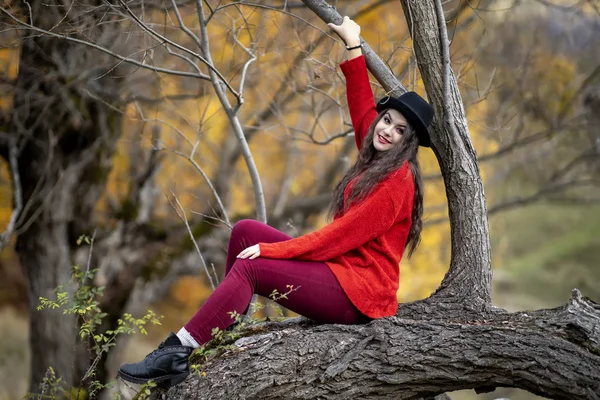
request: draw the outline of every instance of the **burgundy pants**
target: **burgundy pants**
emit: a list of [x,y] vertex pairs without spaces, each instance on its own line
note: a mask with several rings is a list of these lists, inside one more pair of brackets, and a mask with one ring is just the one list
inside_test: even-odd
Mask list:
[[288,294],[286,299],[276,300],[280,305],[294,312],[321,323],[351,324],[365,322],[371,320],[357,310],[347,297],[334,275],[325,263],[308,261],[271,259],[259,257],[252,260],[235,258],[241,251],[260,242],[269,243],[289,240],[289,236],[263,223],[252,220],[242,220],[233,227],[229,242],[225,274],[225,278],[189,322],[185,325],[186,329],[200,345],[210,341],[212,328],[219,327],[222,331],[234,322],[228,313],[233,311],[242,314],[246,311],[253,295],[256,294],[267,297],[275,290],[282,294],[289,291],[288,285],[293,285],[296,290]]

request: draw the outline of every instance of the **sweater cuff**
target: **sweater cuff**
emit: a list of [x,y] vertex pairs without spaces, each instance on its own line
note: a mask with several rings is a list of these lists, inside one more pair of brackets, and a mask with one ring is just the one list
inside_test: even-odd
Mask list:
[[346,77],[353,75],[357,73],[366,73],[366,61],[363,55],[359,55],[361,56],[343,62],[339,65],[342,71]]
[[259,245],[260,253],[260,257],[268,258],[272,258],[273,252],[273,248],[272,243],[263,243],[259,242],[258,245]]

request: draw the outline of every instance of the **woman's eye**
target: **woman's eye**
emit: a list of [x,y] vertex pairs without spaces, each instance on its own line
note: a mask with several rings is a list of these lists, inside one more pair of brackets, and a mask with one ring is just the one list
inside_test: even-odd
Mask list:
[[390,122],[388,118],[386,117],[384,117],[384,121],[387,123],[389,123]]

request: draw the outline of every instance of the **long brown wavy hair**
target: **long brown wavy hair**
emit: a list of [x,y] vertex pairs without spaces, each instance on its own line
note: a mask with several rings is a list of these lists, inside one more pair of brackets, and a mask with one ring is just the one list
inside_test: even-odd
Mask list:
[[[405,162],[409,162],[414,182],[414,197],[412,213],[412,222],[405,248],[408,248],[408,257],[410,258],[420,241],[422,226],[423,202],[423,186],[420,167],[417,157],[418,147],[419,147],[418,138],[412,126],[408,124],[404,132],[402,140],[390,149],[382,152],[375,149],[373,141],[375,127],[385,113],[384,109],[371,124],[355,163],[345,174],[334,190],[328,217],[332,218],[339,213],[348,209],[351,205],[364,199],[374,189],[377,184],[383,180],[391,173],[399,169]],[[360,175],[364,173],[353,186],[347,203],[344,208],[344,190],[351,180]]]

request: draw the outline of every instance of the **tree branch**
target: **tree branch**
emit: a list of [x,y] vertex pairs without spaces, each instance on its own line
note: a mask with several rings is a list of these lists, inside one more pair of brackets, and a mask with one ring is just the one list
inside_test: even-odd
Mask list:
[[181,221],[185,224],[189,235],[193,243],[200,260],[210,284],[213,291],[214,291],[216,287],[213,278],[209,272],[203,255],[194,236],[191,228],[188,221],[186,213],[179,200],[171,190],[170,192],[175,201],[174,205],[172,201],[167,195],[168,200],[176,212]]
[[[203,57],[199,54],[169,39],[150,28],[150,27],[138,18],[123,0],[117,0],[137,25],[157,40],[162,44],[169,44],[178,49],[191,55],[196,58],[207,66],[212,73],[208,75],[214,74],[217,76],[236,98],[239,104],[243,104],[243,100],[240,94],[236,92],[234,88],[229,83],[216,67],[215,69],[211,59]],[[206,22],[200,21],[201,26]],[[180,28],[184,29],[185,25]]]
[[[245,331],[232,350],[198,365],[203,377],[193,373],[186,382],[171,389],[166,396],[171,399],[201,398],[207,393],[216,398],[321,398],[336,399],[381,397],[403,399],[429,398],[455,390],[474,389],[478,392],[488,392],[497,387],[517,387],[538,395],[556,399],[600,399],[600,306],[581,296],[578,291],[574,291],[573,299],[566,306],[555,309],[510,314],[498,309],[478,313],[478,321],[454,319],[452,314],[423,301],[400,307],[401,316],[375,320],[365,325],[314,325],[303,319],[296,319],[274,324],[264,324]],[[425,313],[414,305],[418,303],[430,311]],[[229,367],[235,358],[235,370]]]
[[[407,90],[398,80],[383,61],[379,58],[366,42],[361,38],[363,45],[363,53],[368,67],[370,71],[377,80],[383,86],[387,93],[396,96],[406,92]],[[338,25],[342,23],[343,18],[337,11],[323,0],[303,0],[303,3],[326,23],[332,22]]]
[[[266,223],[267,219],[266,212],[266,206],[264,198],[264,194],[260,177],[251,153],[240,122],[235,110],[231,106],[225,92],[222,87],[222,82],[214,71],[209,72],[214,89],[226,113],[238,142],[241,146],[243,155],[251,178],[255,196],[257,215],[257,219],[262,222]],[[210,51],[209,41],[205,18],[204,19],[203,0],[196,0],[197,10],[201,33],[202,51],[208,62],[212,63],[212,59]]]
[[98,50],[122,61],[146,69],[161,73],[184,77],[191,77],[206,80],[211,80],[208,75],[182,71],[173,70],[149,65],[131,58],[121,55],[95,43],[71,37],[67,35],[63,35],[36,27],[25,22],[21,21],[8,12],[5,8],[0,7],[0,11],[21,26],[21,28],[17,27],[14,29],[21,30],[29,30],[53,37],[84,45],[85,46]]

